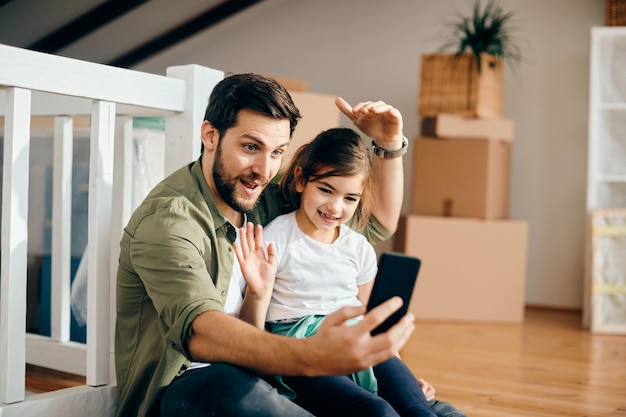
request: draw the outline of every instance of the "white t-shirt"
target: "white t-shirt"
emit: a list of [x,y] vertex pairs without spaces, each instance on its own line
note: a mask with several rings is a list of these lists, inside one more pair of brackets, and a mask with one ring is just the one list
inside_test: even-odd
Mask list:
[[[234,261],[226,299],[224,306],[224,311],[231,316],[236,316],[241,308],[243,302],[243,298],[245,294],[246,284],[241,268],[236,256],[234,256]],[[240,243],[240,236],[239,229],[236,229],[237,231],[235,242]]]
[[273,242],[277,251],[277,262],[276,280],[270,305],[267,314],[266,321],[272,321],[302,317],[308,315],[327,315],[344,306],[360,305],[357,295],[359,286],[374,279],[377,271],[377,260],[375,250],[365,237],[344,225],[340,226],[339,237],[332,243],[322,243],[307,236],[298,228],[294,211],[276,218],[263,230],[265,243]]

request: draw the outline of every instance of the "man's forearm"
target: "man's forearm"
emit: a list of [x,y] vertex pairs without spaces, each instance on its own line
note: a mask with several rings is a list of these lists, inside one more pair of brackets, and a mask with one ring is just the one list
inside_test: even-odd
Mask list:
[[274,374],[306,375],[312,372],[308,365],[309,361],[306,357],[306,350],[299,347],[301,340],[279,336],[265,331],[257,327],[219,311],[209,311],[199,315],[193,322],[194,331],[188,342],[188,349],[194,361],[209,362],[227,362],[263,373]]
[[[404,187],[404,176],[403,157],[399,157],[390,159],[383,159],[374,155],[372,163],[373,163],[374,180],[376,185],[376,194],[372,209],[372,213],[387,230],[392,233],[396,231],[402,207]],[[402,142],[398,142],[397,148],[400,148]]]
[[348,321],[365,314],[365,307],[361,306],[344,307],[326,317],[316,334],[310,337],[301,339],[276,335],[265,331],[218,311],[210,311],[200,314],[193,322],[194,332],[188,342],[188,350],[194,360],[206,362],[226,362],[267,374],[298,375],[306,376],[347,374],[361,370],[386,360],[396,354],[406,342],[414,328],[412,315],[407,315],[387,332],[372,337],[370,332],[401,306],[401,299],[394,297],[366,314],[356,324],[347,325]]

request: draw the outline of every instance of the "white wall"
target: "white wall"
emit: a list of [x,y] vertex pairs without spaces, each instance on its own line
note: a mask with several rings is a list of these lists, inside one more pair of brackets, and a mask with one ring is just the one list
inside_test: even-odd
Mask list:
[[[604,0],[499,0],[505,11],[514,11],[520,41],[526,57],[522,65],[507,68],[505,91],[505,117],[515,119],[516,133],[513,151],[510,217],[530,221],[527,304],[579,308],[582,302],[586,177],[589,40],[590,28],[604,23]],[[468,14],[474,0],[266,0],[234,18],[202,33],[139,65],[135,69],[163,74],[167,66],[194,63],[232,72],[259,72],[309,80],[310,91],[339,95],[351,102],[372,99],[385,100],[400,109],[404,116],[406,136],[412,139],[418,132],[417,101],[421,54],[436,52],[448,33],[445,24],[457,11]],[[406,160],[408,174],[411,164],[410,152]],[[406,193],[411,191],[407,180]]]

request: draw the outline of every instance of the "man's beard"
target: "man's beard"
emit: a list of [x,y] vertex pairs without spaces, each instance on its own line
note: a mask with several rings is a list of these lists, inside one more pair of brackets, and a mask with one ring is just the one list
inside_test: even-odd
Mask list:
[[236,183],[241,179],[248,183],[259,182],[259,187],[264,187],[267,181],[259,181],[263,179],[255,173],[250,176],[245,178],[229,177],[227,173],[222,159],[221,142],[219,142],[215,154],[215,160],[212,173],[213,181],[220,198],[233,209],[242,213],[249,213],[258,202],[258,198],[254,199],[243,199],[238,201],[235,196],[235,191]]

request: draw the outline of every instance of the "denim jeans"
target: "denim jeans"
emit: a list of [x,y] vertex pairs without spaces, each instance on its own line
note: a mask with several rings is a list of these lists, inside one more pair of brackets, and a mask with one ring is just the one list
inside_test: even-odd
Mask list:
[[378,396],[355,384],[349,376],[295,377],[283,376],[283,381],[297,393],[295,402],[319,417],[349,416],[370,417],[436,417],[424,395],[417,380],[406,365],[398,358],[394,357],[374,367],[374,373],[378,382]]
[[436,400],[430,400],[429,404],[432,410],[436,413],[437,417],[467,417],[465,413],[458,409],[453,406],[449,403]]
[[226,363],[214,363],[207,367],[190,370],[177,377],[165,390],[160,399],[159,409],[161,417],[205,417],[209,416],[230,417],[313,417],[310,413],[304,410],[277,392],[274,387],[253,372]]

